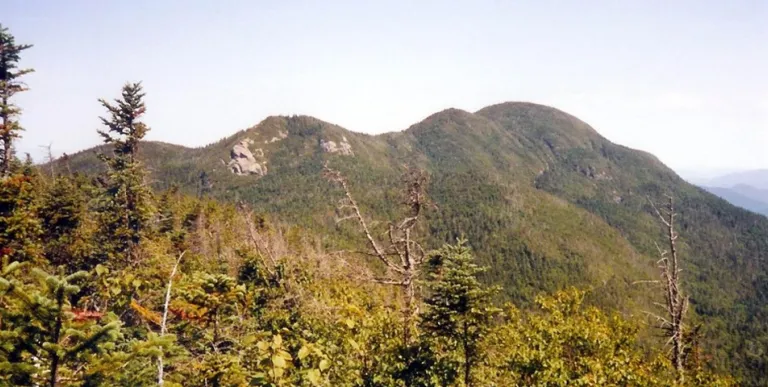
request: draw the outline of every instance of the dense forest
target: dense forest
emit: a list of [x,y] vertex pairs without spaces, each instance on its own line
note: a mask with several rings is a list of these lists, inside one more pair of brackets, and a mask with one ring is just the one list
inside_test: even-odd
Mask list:
[[[488,108],[477,116],[451,110],[430,118],[401,137],[352,135],[305,117],[267,119],[273,133],[286,133],[284,142],[264,142],[271,170],[259,179],[244,179],[223,168],[196,168],[180,159],[217,163],[214,156],[142,141],[150,128],[141,120],[146,108],[141,83],[127,83],[115,100],[99,100],[104,109],[100,133],[105,143],[96,153],[68,156],[38,166],[13,154],[14,144],[22,134],[20,108],[14,104],[16,94],[27,91],[22,77],[30,71],[19,66],[23,52],[32,46],[17,43],[9,30],[0,28],[0,140],[3,146],[0,174],[0,385],[50,385],[312,386],[709,385],[760,384],[764,379],[765,355],[728,357],[749,339],[764,340],[765,326],[754,322],[746,333],[733,333],[761,315],[765,267],[752,252],[762,247],[767,223],[690,188],[666,189],[678,183],[675,177],[644,165],[655,161],[604,143],[584,125],[560,138],[539,127],[521,137],[503,137],[495,130],[520,106]],[[330,129],[356,152],[354,156],[313,153],[314,135]],[[543,147],[529,139],[542,139],[547,155],[505,153],[504,146]],[[520,166],[507,175],[473,173],[475,165],[486,171],[507,169],[508,162]],[[514,115],[515,124],[539,118],[540,110]],[[534,186],[516,185],[509,176],[530,176]],[[240,139],[230,138],[207,148],[232,148]],[[585,144],[598,150],[603,159],[576,148]],[[635,283],[657,278],[660,286],[635,287]],[[725,307],[734,300],[741,313],[734,317]],[[639,183],[648,195],[627,196]],[[693,253],[717,251],[730,242],[731,249],[718,255]],[[713,280],[730,291],[713,295]],[[712,208],[731,223],[713,221]],[[487,142],[473,147],[472,136],[483,136]],[[396,150],[380,163],[385,145]],[[649,247],[661,244],[661,261]],[[743,268],[715,278],[737,264]],[[477,128],[470,133],[455,122]],[[732,261],[705,260],[717,256]]]

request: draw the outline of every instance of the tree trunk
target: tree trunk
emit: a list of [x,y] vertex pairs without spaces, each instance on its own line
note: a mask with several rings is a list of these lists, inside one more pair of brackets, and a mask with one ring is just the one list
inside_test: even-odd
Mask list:
[[[58,304],[58,313],[55,324],[52,338],[52,342],[59,345],[60,333],[62,326],[62,320],[63,294],[59,297]],[[55,351],[51,351],[51,365],[49,385],[51,387],[56,387],[57,383],[57,374],[60,360],[58,355]]]
[[472,387],[471,374],[471,358],[470,347],[468,337],[468,326],[466,321],[464,321],[463,326],[464,365],[464,383],[466,387]]

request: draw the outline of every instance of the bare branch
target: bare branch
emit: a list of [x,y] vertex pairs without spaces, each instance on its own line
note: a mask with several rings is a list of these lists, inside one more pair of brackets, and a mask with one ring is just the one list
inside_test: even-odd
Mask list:
[[[169,306],[171,294],[172,282],[173,278],[182,259],[186,252],[186,249],[179,256],[169,276],[167,288],[165,298],[163,314],[161,324],[161,330],[160,335],[161,337],[165,335],[167,330],[166,326]],[[162,352],[158,355],[158,385],[164,385],[164,372],[163,357]]]
[[647,283],[659,284],[661,282],[657,280],[636,280],[638,281],[633,281],[632,284],[633,285]]
[[351,194],[346,180],[341,173],[328,167],[327,162],[324,166],[324,174],[328,179],[341,185],[344,191],[350,206],[354,212],[354,216],[358,221],[367,239],[369,244],[374,251],[381,262],[390,269],[397,272],[402,273],[402,270],[390,261],[371,234],[367,224],[360,211],[359,207]]
[[345,216],[340,218],[336,218],[335,221],[336,224],[340,223],[344,221],[349,220],[356,219],[356,216],[354,215],[348,215],[350,216]]
[[[339,171],[329,168],[326,162],[323,169],[323,174],[328,180],[341,186],[344,191],[344,198],[339,201],[337,212],[348,211],[340,220],[357,219],[373,253],[367,254],[376,257],[387,267],[391,274],[396,274],[397,279],[385,278],[369,278],[370,281],[380,284],[400,286],[404,292],[404,341],[408,344],[410,326],[419,309],[416,300],[416,281],[420,273],[419,267],[424,261],[426,254],[424,250],[419,244],[412,240],[412,231],[418,222],[425,199],[425,186],[427,182],[427,176],[423,171],[416,169],[408,169],[402,177],[406,187],[403,203],[409,210],[408,217],[397,223],[391,221],[384,233],[388,245],[382,249],[380,242],[372,235],[368,224],[362,215],[358,205],[351,193],[347,181]],[[389,257],[399,256],[399,264]]]
[[662,223],[668,227],[670,226],[670,225],[666,219],[664,217],[660,211],[654,203],[648,197],[648,200],[655,212],[658,216],[662,222]]
[[265,255],[270,259],[271,267],[265,264],[265,268],[272,277],[276,274],[274,269],[277,265],[277,261],[274,255],[260,236],[253,223],[253,211],[246,211],[245,205],[240,205],[246,225],[249,233],[249,237],[261,254]]
[[382,279],[378,278],[371,278],[372,281],[378,283],[378,284],[391,285],[403,286],[403,281],[401,280]]
[[683,333],[684,327],[684,317],[688,309],[688,299],[682,294],[679,274],[682,270],[679,266],[676,242],[679,235],[675,232],[674,221],[677,215],[674,206],[674,198],[667,194],[668,202],[663,212],[649,199],[652,207],[664,226],[669,250],[664,250],[656,244],[660,258],[657,263],[660,269],[660,274],[663,280],[665,292],[665,304],[655,303],[655,305],[663,308],[670,319],[662,319],[662,327],[669,338],[667,344],[671,344],[671,359],[678,375],[678,381],[681,385],[684,381],[683,359],[686,346]]

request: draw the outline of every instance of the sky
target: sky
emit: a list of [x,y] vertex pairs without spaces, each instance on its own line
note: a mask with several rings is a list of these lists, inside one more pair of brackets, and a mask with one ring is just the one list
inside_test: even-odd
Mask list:
[[557,107],[586,121],[609,140],[655,154],[670,167],[692,176],[746,169],[768,168],[768,1],[648,0],[584,1],[512,0],[439,1],[145,0],[117,1],[0,0],[0,22],[16,36],[17,42],[35,44],[24,53],[22,65],[36,69],[26,80],[31,89],[16,100],[24,110],[22,123],[26,130],[18,148],[40,159],[43,145],[50,145],[55,153],[76,151],[98,144],[99,115],[105,114],[97,99],[117,97],[125,81],[142,81],[146,92],[148,139],[193,146],[205,145],[256,124],[269,115],[307,114],[358,132],[374,133],[401,130],[449,106],[473,112],[487,105],[508,101],[528,101]]

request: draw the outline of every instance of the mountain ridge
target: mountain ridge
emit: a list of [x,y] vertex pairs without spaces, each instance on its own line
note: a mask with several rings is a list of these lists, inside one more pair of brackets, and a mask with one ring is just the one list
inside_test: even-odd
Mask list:
[[[662,230],[648,200],[660,201],[669,193],[678,201],[681,253],[695,321],[703,321],[716,368],[734,368],[755,378],[766,365],[766,358],[750,356],[748,348],[768,344],[768,311],[766,307],[768,272],[768,219],[735,207],[684,180],[650,154],[610,142],[585,122],[556,108],[530,103],[501,103],[472,112],[449,108],[431,115],[402,131],[371,135],[354,132],[310,116],[270,116],[258,124],[200,148],[184,148],[145,142],[140,151],[155,187],[162,190],[174,184],[191,194],[199,191],[201,171],[206,173],[214,184],[210,194],[221,200],[247,201],[260,213],[314,230],[322,230],[330,247],[343,248],[361,243],[359,233],[349,225],[334,223],[335,205],[341,194],[320,176],[325,162],[344,173],[367,218],[389,220],[398,213],[399,176],[404,163],[427,170],[432,175],[428,195],[437,207],[427,212],[421,233],[430,248],[464,235],[474,248],[481,263],[490,267],[484,280],[505,285],[504,298],[526,304],[538,293],[573,285],[592,289],[592,302],[639,320],[660,297],[635,283],[657,277],[655,242],[664,240]],[[267,172],[262,175],[234,175],[227,166],[234,146],[246,140],[255,162],[265,163]],[[69,159],[71,170],[94,172],[100,167],[92,152],[80,152]],[[374,232],[381,232],[386,223],[379,221]]]
[[741,184],[749,185],[759,189],[768,190],[768,169],[754,169],[730,173],[705,180],[700,182],[703,185],[721,187],[732,187]]
[[741,185],[737,185],[732,187],[701,187],[706,190],[720,197],[737,206],[759,214],[768,216],[768,191],[755,188],[750,186]]

